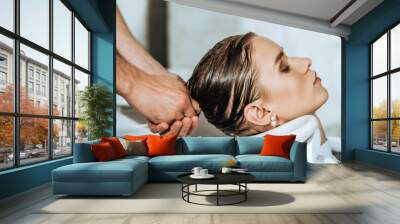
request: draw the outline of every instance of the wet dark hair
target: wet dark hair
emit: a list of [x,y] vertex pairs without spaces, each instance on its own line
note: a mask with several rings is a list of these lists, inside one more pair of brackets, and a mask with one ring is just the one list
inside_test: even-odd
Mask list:
[[244,110],[245,106],[259,98],[259,93],[255,87],[258,72],[252,60],[252,48],[251,39],[257,34],[250,32],[243,35],[237,35],[228,37],[219,42],[205,54],[195,68],[190,79],[188,80],[187,84],[191,97],[199,103],[200,107],[208,121],[226,134],[231,136],[238,135],[247,135],[251,134],[249,125],[244,116]]

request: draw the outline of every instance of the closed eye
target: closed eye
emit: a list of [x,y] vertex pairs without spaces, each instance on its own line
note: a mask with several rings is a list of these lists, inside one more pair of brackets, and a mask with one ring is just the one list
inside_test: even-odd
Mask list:
[[284,73],[286,73],[290,71],[290,66],[288,65],[286,66],[282,69],[283,74]]

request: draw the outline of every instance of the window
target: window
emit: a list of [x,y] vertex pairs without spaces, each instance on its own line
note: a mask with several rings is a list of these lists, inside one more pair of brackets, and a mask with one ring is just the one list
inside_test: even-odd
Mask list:
[[0,71],[0,84],[2,85],[6,85],[7,83],[7,75],[4,71]]
[[[0,80],[0,117],[2,113],[12,113],[14,110],[14,87],[13,78],[14,74],[11,64],[10,66],[7,64],[12,62],[14,47],[13,39],[10,38],[0,33],[0,57],[3,58],[1,64],[0,69],[0,73],[2,77]],[[1,14],[3,12],[1,6],[3,6],[4,1],[0,1],[0,20],[3,18]],[[8,63],[5,62],[5,58],[9,59]],[[0,148],[2,148],[2,144],[0,141]],[[12,145],[7,143],[3,143],[7,145]],[[0,161],[0,170],[1,168],[1,159]],[[2,25],[1,21],[0,26]]]
[[40,81],[40,70],[38,69],[36,69],[36,80]]
[[28,70],[29,79],[32,80],[34,79],[34,75],[33,68],[32,66],[29,66],[29,72]]
[[34,92],[34,85],[32,81],[29,81],[28,84],[28,92],[29,94],[33,94]]
[[0,67],[6,68],[7,66],[7,56],[2,54],[0,54]]
[[46,97],[46,86],[42,85],[42,96]]
[[40,84],[36,84],[36,95],[38,95],[39,97],[40,93]]
[[[79,99],[78,93],[81,91],[81,87],[90,85],[90,33],[85,24],[78,18],[64,0],[19,0],[19,4],[14,4],[14,0],[0,0],[0,26],[5,29],[0,29],[0,83],[8,82],[5,91],[0,90],[0,170],[9,169],[25,165],[72,155],[76,135],[81,139],[87,139],[87,133],[85,124],[77,127],[79,116],[74,106]],[[20,22],[15,25],[16,27],[14,31],[14,20]],[[16,79],[18,88],[14,88]],[[19,57],[19,62],[13,59]],[[19,90],[19,95],[13,92]],[[19,73],[14,74],[14,70]],[[14,95],[19,97],[14,99]]]
[[371,87],[371,144],[371,149],[395,153],[400,153],[400,90],[398,87],[400,83],[400,24],[388,30],[370,45],[371,61],[371,73],[370,77]]
[[6,91],[7,79],[7,67],[8,69],[7,62],[7,56],[4,54],[0,53],[0,86],[1,84],[0,89],[1,87],[0,91]]
[[13,6],[14,4],[14,0],[1,0],[0,3],[0,26],[11,31],[15,30],[14,29],[13,19],[14,17],[14,10]]

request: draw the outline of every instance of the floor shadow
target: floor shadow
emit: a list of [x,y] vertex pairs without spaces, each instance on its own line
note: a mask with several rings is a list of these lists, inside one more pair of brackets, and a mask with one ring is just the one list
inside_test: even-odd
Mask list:
[[[295,199],[292,195],[284,193],[273,191],[252,190],[248,192],[247,201],[235,205],[237,206],[248,207],[256,207],[275,206],[289,204],[295,201]],[[242,195],[237,195],[239,196],[234,196],[220,197],[220,203],[225,204],[231,203],[236,201],[240,201],[243,197]],[[206,201],[211,204],[216,204],[216,192],[209,195],[211,196],[207,196]]]

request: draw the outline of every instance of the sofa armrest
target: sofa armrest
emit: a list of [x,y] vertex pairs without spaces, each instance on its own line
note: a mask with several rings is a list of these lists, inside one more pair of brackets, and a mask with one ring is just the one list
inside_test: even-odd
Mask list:
[[73,163],[78,163],[95,162],[96,160],[91,150],[91,145],[94,144],[100,143],[100,141],[98,140],[93,140],[95,141],[91,141],[79,143],[75,143],[74,146],[73,159]]
[[290,159],[293,163],[294,169],[293,174],[295,182],[296,181],[305,181],[306,177],[307,163],[307,152],[306,154],[307,147],[307,143],[301,142],[297,142],[297,141],[293,143],[293,144],[290,151]]

